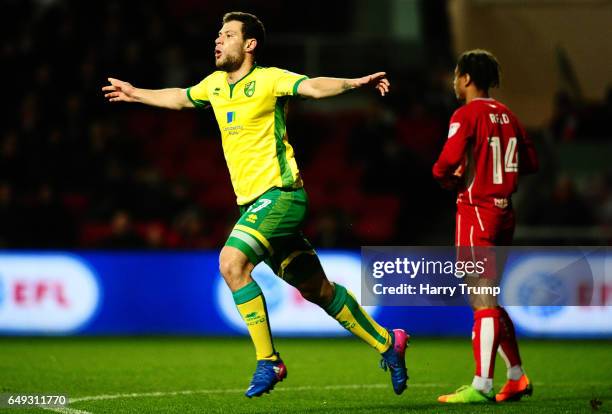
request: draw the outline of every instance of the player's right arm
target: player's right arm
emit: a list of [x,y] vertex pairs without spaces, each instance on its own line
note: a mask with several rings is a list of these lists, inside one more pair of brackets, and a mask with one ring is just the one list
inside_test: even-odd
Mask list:
[[472,127],[469,119],[460,108],[453,116],[450,121],[448,138],[438,159],[432,169],[433,176],[444,188],[451,188],[457,184],[463,173],[466,149],[472,136]]
[[101,89],[105,92],[105,97],[111,102],[136,102],[152,106],[170,109],[179,110],[185,108],[194,108],[195,106],[188,96],[186,89],[177,88],[155,89],[157,90],[150,89],[136,88],[128,82],[113,78],[108,78],[110,85],[105,86]]

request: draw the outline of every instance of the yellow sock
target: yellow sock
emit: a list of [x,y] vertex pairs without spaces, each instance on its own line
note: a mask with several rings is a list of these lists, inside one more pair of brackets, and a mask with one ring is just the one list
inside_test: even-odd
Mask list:
[[389,349],[392,340],[388,331],[372,319],[358,303],[353,295],[342,286],[335,282],[335,289],[334,296],[331,303],[325,308],[326,312],[333,317],[346,329],[373,347],[380,353],[382,353]]
[[267,310],[265,300],[262,292],[258,284],[254,281],[232,293],[233,297],[239,311],[246,325],[255,348],[257,360],[275,360],[278,358],[274,348],[268,318]]

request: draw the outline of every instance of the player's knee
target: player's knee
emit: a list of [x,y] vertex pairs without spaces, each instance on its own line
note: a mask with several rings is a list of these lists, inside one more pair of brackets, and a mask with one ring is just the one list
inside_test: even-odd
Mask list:
[[305,299],[310,302],[317,304],[320,302],[320,294],[317,288],[316,287],[305,284],[301,284],[297,286],[297,288],[304,299]]
[[221,257],[219,261],[219,270],[221,274],[226,280],[232,278],[236,271],[236,267],[232,262],[231,260],[225,259]]
[[223,250],[219,258],[219,270],[226,282],[231,288],[238,287],[244,284],[244,281],[247,280],[250,274],[250,270],[248,267],[248,261],[242,260],[234,254],[229,253]]
[[233,280],[240,279],[244,274],[243,268],[236,261],[230,260],[221,260],[219,265],[219,269],[223,277],[227,280]]
[[310,280],[304,281],[296,286],[303,297],[305,299],[320,306],[326,306],[331,301],[333,294],[333,287],[324,275],[315,277]]
[[333,288],[327,278],[317,256],[308,254],[303,254],[296,257],[284,270],[282,275],[284,280],[296,288],[301,294],[304,299],[321,306],[328,304],[333,294]]
[[322,305],[323,303],[322,297],[319,290],[313,287],[309,286],[299,286],[298,289],[303,298],[310,302],[314,303],[318,305]]

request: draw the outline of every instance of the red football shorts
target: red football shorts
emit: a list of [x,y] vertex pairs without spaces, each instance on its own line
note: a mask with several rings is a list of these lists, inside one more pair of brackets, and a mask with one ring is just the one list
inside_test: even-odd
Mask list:
[[515,226],[515,214],[512,208],[497,211],[490,209],[486,209],[475,206],[458,203],[457,206],[456,221],[455,246],[510,246],[512,242]]
[[466,261],[483,261],[486,270],[480,277],[496,278],[500,271],[499,266],[503,266],[504,261],[500,251],[496,250],[494,246],[509,246],[512,242],[515,226],[515,214],[511,208],[497,211],[464,204],[457,203],[455,242],[457,249],[457,260]]

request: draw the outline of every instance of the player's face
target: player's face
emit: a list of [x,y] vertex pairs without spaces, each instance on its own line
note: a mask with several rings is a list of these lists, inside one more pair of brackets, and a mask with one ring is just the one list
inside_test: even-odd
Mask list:
[[457,67],[456,66],[454,73],[453,86],[456,97],[459,101],[465,101],[465,93],[466,75],[460,75]]
[[238,70],[242,64],[245,58],[245,42],[242,35],[242,22],[236,21],[229,21],[223,25],[215,42],[215,63],[217,68],[229,72]]

